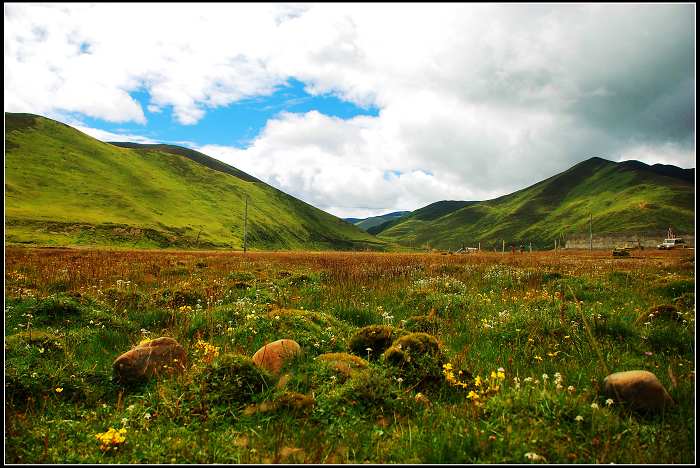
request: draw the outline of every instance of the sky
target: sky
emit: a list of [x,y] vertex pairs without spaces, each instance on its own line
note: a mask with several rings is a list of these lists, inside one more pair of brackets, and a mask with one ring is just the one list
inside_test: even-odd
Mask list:
[[413,210],[440,200],[486,200],[519,190],[594,156],[695,168],[695,4],[292,4],[188,3],[44,4],[4,3],[4,99],[6,112],[30,112],[63,121],[103,141],[165,142],[187,146],[221,160],[338,217],[366,217],[402,210]]

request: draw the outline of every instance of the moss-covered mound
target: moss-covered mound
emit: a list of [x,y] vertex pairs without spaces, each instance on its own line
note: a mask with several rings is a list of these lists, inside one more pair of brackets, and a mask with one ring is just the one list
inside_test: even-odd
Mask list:
[[41,353],[48,351],[56,351],[62,349],[62,345],[61,338],[54,334],[42,331],[25,331],[5,337],[5,349],[8,354],[15,352],[22,346],[37,347]]
[[351,376],[358,371],[367,368],[368,362],[360,357],[346,353],[327,353],[317,357],[317,361],[326,362],[335,370],[347,377]]
[[283,338],[290,338],[297,342],[305,352],[312,356],[324,353],[342,351],[346,349],[347,339],[350,333],[350,326],[327,313],[293,309],[276,309],[269,312],[250,314],[230,332],[235,343],[245,344],[248,352],[253,353],[265,344]]
[[367,356],[371,359],[377,359],[383,352],[389,348],[394,341],[405,332],[387,325],[369,325],[358,330],[350,339],[349,346],[351,352],[359,356]]
[[231,353],[223,355],[202,370],[197,376],[197,381],[207,401],[213,404],[237,404],[250,402],[255,395],[273,386],[274,378],[263,369],[258,368],[251,359],[245,356]]
[[419,332],[405,335],[397,339],[383,354],[383,360],[398,372],[403,379],[409,384],[425,385],[440,382],[442,378],[441,366],[445,359],[436,338],[426,333]]

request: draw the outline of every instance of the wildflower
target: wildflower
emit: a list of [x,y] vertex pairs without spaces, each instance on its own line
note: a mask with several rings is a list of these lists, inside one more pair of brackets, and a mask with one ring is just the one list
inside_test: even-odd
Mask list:
[[63,389],[62,387],[58,387],[54,390],[58,393],[60,393],[64,390]]
[[532,461],[539,461],[544,459],[544,457],[533,452],[527,452],[529,453],[525,453],[525,458]]
[[132,404],[130,405],[126,408],[128,412],[129,411],[134,411],[132,410],[136,407],[134,406],[136,405]]
[[482,381],[481,377],[477,375],[474,382],[474,385],[477,387],[481,386],[482,382]]
[[113,428],[109,428],[109,430],[103,433],[99,433],[95,435],[95,438],[100,441],[100,450],[105,451],[109,450],[112,448],[116,449],[120,445],[124,443],[126,439],[125,435],[126,435],[127,430],[124,428],[117,430]]
[[151,414],[148,412],[146,412],[143,417],[145,418],[143,419],[150,420],[151,418]]
[[597,409],[599,408],[597,403],[593,402],[594,403],[591,403],[590,407],[593,409]]
[[606,405],[609,406],[613,404],[614,402],[614,400],[610,398],[608,398],[605,402]]
[[125,417],[121,419],[121,421],[122,425],[126,425],[128,421],[128,418]]
[[577,415],[575,419],[577,422],[581,422],[585,419],[580,415]]
[[571,385],[567,387],[567,389],[569,392],[573,392],[575,391],[575,387]]
[[471,400],[477,400],[479,399],[479,395],[475,392],[473,390],[468,393],[467,398]]
[[542,373],[542,380],[546,382],[549,378],[548,374],[544,373],[543,375]]
[[218,357],[220,348],[212,345],[202,340],[198,340],[194,347],[201,355],[201,360],[208,364],[212,362],[214,358]]
[[537,355],[535,355],[534,358],[536,360],[539,362],[540,362],[544,359],[541,356]]

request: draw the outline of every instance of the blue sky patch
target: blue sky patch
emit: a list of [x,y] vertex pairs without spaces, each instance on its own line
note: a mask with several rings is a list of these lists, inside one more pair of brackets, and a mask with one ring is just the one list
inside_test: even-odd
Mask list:
[[115,133],[139,135],[164,143],[190,142],[199,145],[211,144],[247,148],[264,127],[267,121],[282,112],[305,113],[314,110],[325,115],[346,119],[360,115],[377,116],[380,109],[374,107],[363,108],[342,100],[331,94],[312,96],[304,90],[304,83],[295,79],[289,79],[286,85],[281,85],[271,96],[259,96],[235,102],[225,107],[207,108],[205,116],[193,125],[182,125],[173,117],[171,107],[164,108],[159,112],[151,112],[147,109],[150,99],[149,93],[143,90],[130,93],[132,97],[140,103],[147,120],[147,124],[127,123],[112,123],[84,116],[80,118],[87,126]]

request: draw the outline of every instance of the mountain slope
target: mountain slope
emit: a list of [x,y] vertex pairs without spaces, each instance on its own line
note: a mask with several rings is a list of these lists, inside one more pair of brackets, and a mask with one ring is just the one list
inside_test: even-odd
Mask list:
[[170,145],[107,144],[90,137],[67,125],[35,115],[5,113],[5,196],[6,242],[57,245],[112,245],[146,247],[242,247],[245,198],[248,197],[248,247],[254,249],[385,249],[387,244],[354,226],[276,189],[241,171],[195,151]]
[[400,218],[410,213],[410,211],[397,211],[378,216],[374,216],[366,218],[343,218],[347,221],[368,232],[372,228]]
[[409,246],[429,245],[435,247],[453,249],[465,245],[471,246],[481,242],[483,247],[500,246],[503,239],[508,243],[532,243],[534,247],[552,246],[553,240],[573,234],[588,232],[589,213],[593,213],[593,229],[596,234],[642,231],[667,228],[670,224],[678,231],[694,231],[694,170],[656,164],[652,166],[636,161],[628,161],[617,163],[600,158],[591,158],[563,172],[522,190],[491,200],[476,202],[439,202],[420,209],[382,229],[378,237]]

